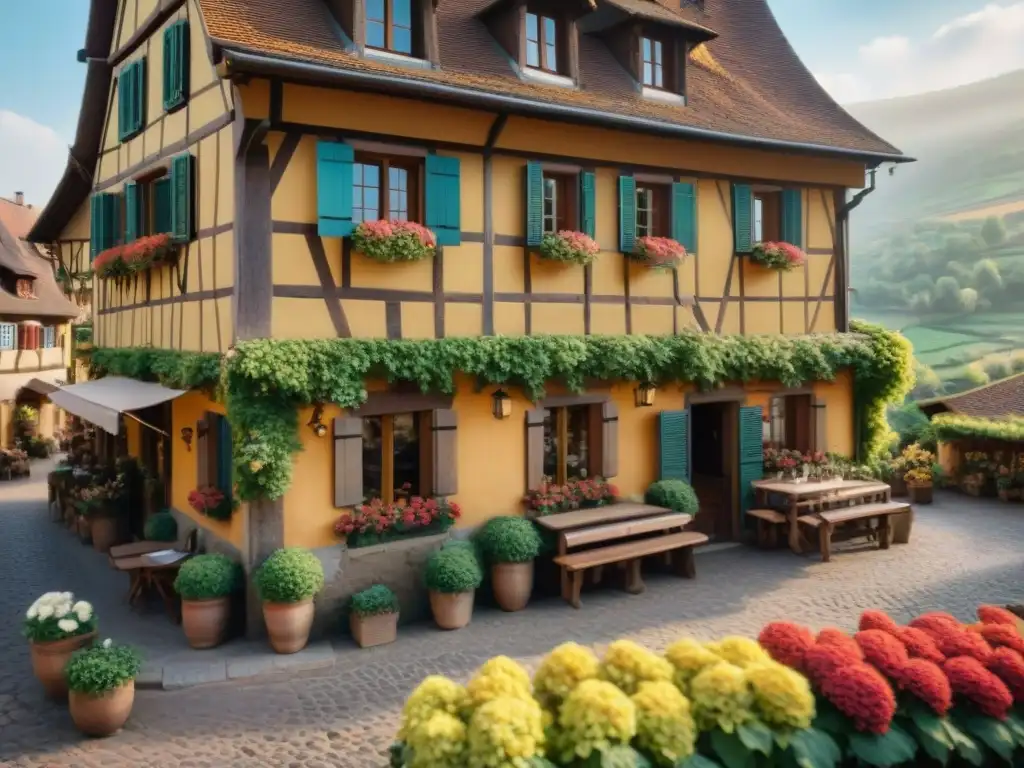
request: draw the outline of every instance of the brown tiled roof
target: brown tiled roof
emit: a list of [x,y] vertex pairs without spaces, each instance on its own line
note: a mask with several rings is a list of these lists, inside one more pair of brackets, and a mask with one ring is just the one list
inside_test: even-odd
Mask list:
[[437,8],[441,66],[439,70],[406,68],[355,55],[344,48],[324,0],[199,0],[209,33],[226,54],[230,68],[246,67],[244,53],[317,65],[334,74],[357,73],[394,77],[395,82],[440,84],[459,87],[463,92],[512,96],[551,108],[579,107],[581,121],[595,119],[595,114],[652,120],[671,128],[684,127],[709,132],[721,140],[813,145],[806,150],[853,152],[869,159],[885,156],[902,159],[900,151],[864,127],[832,100],[801,62],[780,30],[765,0],[706,0],[704,11],[689,3],[682,9],[672,0],[612,0],[619,5],[646,5],[684,21],[698,23],[718,33],[719,37],[705,45],[720,69],[698,63],[688,67],[688,105],[681,107],[645,100],[605,44],[593,35],[580,36],[581,87],[575,90],[520,81],[479,16],[492,0],[440,0]]
[[918,405],[926,413],[930,415],[947,411],[968,416],[983,418],[1002,418],[1008,416],[1024,416],[1024,372],[959,394],[918,401]]
[[694,19],[685,17],[680,8],[665,7],[670,0],[665,0],[665,5],[655,0],[605,0],[605,2],[634,16],[692,29],[703,33],[710,38],[715,36],[715,32]]
[[[0,198],[0,267],[5,267],[20,276],[32,277],[36,299],[22,299],[0,288],[0,316],[35,318],[40,317],[70,319],[79,315],[79,309],[65,297],[56,282],[51,266],[35,246],[20,238],[31,229],[39,210],[31,208]],[[21,237],[14,233],[20,231]]]

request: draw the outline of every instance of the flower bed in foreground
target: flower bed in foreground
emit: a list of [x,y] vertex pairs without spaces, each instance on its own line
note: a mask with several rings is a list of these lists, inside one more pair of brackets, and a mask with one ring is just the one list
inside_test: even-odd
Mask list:
[[651,768],[759,768],[763,766],[830,768],[836,766],[1023,765],[1024,757],[1024,643],[1018,619],[999,607],[981,606],[978,624],[964,625],[948,614],[928,613],[901,627],[880,611],[865,611],[853,636],[831,627],[817,633],[789,621],[766,624],[757,641],[735,636],[706,644],[683,638],[658,655],[626,639],[611,643],[602,658],[574,642],[561,645],[544,658],[532,678],[513,660],[499,655],[482,666],[465,687],[439,675],[426,678],[406,701],[391,758],[393,768]]

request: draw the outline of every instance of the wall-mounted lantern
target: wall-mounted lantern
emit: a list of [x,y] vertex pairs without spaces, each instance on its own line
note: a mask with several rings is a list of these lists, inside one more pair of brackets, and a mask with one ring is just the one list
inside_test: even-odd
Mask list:
[[314,406],[311,418],[307,424],[318,438],[322,438],[326,436],[327,432],[327,427],[323,424],[322,419],[324,407],[321,403]]
[[181,438],[189,452],[191,452],[194,433],[193,427],[183,427],[181,430]]
[[497,389],[492,396],[492,413],[496,419],[502,420],[510,417],[512,412],[512,401],[509,395],[503,389]]
[[635,407],[653,407],[655,400],[656,388],[653,384],[647,383],[640,383],[635,390]]

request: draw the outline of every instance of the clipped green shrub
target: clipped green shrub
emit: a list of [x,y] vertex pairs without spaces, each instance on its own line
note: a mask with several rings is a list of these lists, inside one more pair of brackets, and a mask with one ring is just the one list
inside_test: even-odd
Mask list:
[[381,584],[376,584],[352,596],[350,608],[352,614],[362,617],[366,617],[399,612],[399,601],[394,592],[386,586]]
[[225,597],[231,594],[241,585],[241,567],[225,555],[217,554],[202,554],[189,559],[182,564],[174,583],[175,590],[184,600],[204,600]]
[[310,599],[324,587],[324,575],[322,565],[317,557],[310,551],[299,547],[276,549],[256,572],[255,583],[261,597],[264,601],[278,603],[295,603]]
[[144,532],[145,540],[173,542],[177,540],[178,534],[178,525],[176,520],[173,515],[168,511],[162,511],[152,515],[145,523]]
[[141,668],[141,658],[136,650],[127,646],[116,645],[109,638],[101,644],[77,651],[72,656],[64,670],[70,691],[94,695],[100,695],[116,689],[137,677]]
[[539,555],[541,547],[541,540],[533,523],[525,518],[513,516],[498,516],[487,521],[478,534],[477,539],[485,561],[489,565],[503,563],[523,563],[531,561]]
[[672,479],[655,481],[648,488],[645,494],[645,503],[670,509],[674,512],[695,515],[699,512],[699,501],[692,487],[684,481]]
[[436,551],[428,560],[425,571],[425,584],[429,590],[444,593],[460,593],[477,589],[483,581],[483,573],[478,559],[467,547],[452,547]]

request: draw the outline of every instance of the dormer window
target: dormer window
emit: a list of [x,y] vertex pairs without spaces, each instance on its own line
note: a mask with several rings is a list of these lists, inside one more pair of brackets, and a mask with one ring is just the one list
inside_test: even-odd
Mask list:
[[366,0],[366,43],[367,47],[405,55],[413,55],[413,39],[412,0]]
[[642,52],[642,81],[645,86],[661,89],[665,88],[663,43],[659,40],[643,37],[641,46]]
[[559,73],[559,44],[558,23],[555,18],[528,11],[525,16],[526,30],[526,66],[554,73]]

